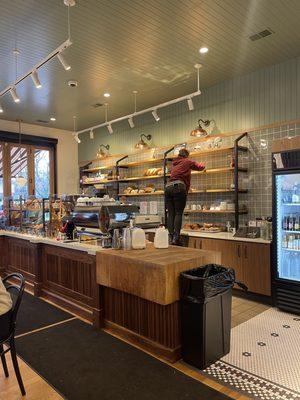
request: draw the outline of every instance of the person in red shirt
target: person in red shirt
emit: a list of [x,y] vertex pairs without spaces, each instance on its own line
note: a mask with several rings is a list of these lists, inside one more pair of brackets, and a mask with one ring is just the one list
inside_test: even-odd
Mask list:
[[193,161],[189,159],[189,151],[184,148],[179,151],[178,157],[173,160],[171,170],[169,182],[167,183],[165,191],[165,197],[167,212],[167,224],[172,244],[176,245],[180,244],[180,232],[182,224],[182,217],[190,187],[191,175],[191,171],[194,170],[200,171],[205,169],[204,164]]

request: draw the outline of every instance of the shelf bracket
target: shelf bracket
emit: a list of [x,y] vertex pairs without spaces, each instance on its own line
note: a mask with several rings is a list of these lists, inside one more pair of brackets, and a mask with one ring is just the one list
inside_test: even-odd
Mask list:
[[246,132],[242,134],[234,141],[234,186],[235,208],[235,229],[238,230],[239,228],[239,149],[240,151],[239,143],[244,137],[248,136],[248,132]]

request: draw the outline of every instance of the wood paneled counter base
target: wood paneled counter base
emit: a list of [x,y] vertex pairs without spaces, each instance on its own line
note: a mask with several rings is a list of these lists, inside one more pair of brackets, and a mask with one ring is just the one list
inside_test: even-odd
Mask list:
[[108,250],[97,253],[97,283],[101,285],[101,306],[103,319],[100,324],[109,330],[168,360],[173,362],[179,359],[181,354],[179,296],[179,275],[183,271],[210,263],[220,263],[220,254],[216,252],[171,246],[167,249],[155,249],[152,245],[148,245],[147,249],[126,251],[118,250]]

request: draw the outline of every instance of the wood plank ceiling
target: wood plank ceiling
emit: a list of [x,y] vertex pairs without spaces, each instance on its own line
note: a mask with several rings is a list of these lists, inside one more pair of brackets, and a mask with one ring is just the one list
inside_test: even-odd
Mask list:
[[[39,71],[43,87],[39,90],[35,89],[30,79],[19,85],[17,89],[22,102],[15,104],[8,94],[0,100],[4,111],[0,118],[12,120],[20,118],[29,123],[35,123],[39,120],[49,121],[50,115],[55,115],[57,121],[48,125],[71,130],[73,125],[72,116],[77,115],[79,129],[104,121],[104,107],[92,107],[97,103],[105,103],[103,93],[107,91],[112,94],[109,100],[109,119],[133,112],[133,90],[138,90],[138,108],[142,109],[194,91],[196,87],[194,64],[200,61],[203,65],[201,72],[201,87],[205,88],[235,76],[300,55],[300,31],[299,26],[300,0],[93,0],[77,0],[77,6],[70,8],[72,46],[64,53],[72,69],[66,72],[55,58]],[[67,38],[67,9],[61,0],[1,0],[0,29],[0,90],[15,79],[15,71],[12,50],[16,45],[19,50],[18,75],[24,73]],[[254,42],[250,40],[250,36],[267,28],[271,29],[275,34]],[[66,85],[69,79],[78,80],[78,87],[74,90]],[[205,55],[200,55],[198,51],[201,46],[207,46],[210,51]]]

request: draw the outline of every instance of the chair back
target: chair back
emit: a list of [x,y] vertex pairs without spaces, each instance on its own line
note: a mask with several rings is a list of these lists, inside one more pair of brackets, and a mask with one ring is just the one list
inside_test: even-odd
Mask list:
[[[25,285],[25,279],[22,274],[17,273],[13,273],[8,275],[2,280],[7,290],[11,295],[13,303],[11,311],[10,318],[9,337],[13,335],[15,331],[17,314],[21,303],[24,291]],[[12,279],[18,282],[13,284],[9,282],[7,282],[12,280]]]

